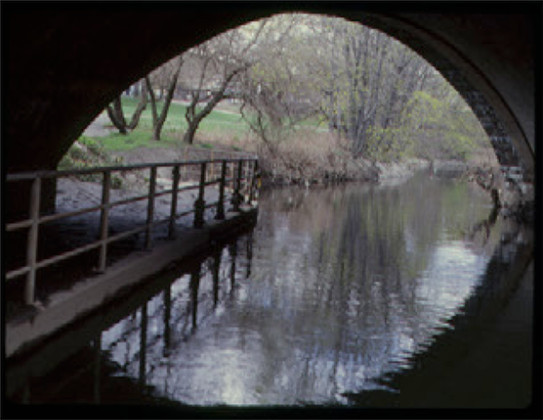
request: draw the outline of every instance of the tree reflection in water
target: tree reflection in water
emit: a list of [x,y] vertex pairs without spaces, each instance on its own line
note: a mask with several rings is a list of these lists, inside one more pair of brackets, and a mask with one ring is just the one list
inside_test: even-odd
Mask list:
[[[175,401],[198,405],[230,404],[236,405],[349,404],[388,406],[432,403],[418,398],[417,389],[431,390],[437,378],[424,372],[426,352],[440,361],[440,340],[473,339],[479,330],[492,329],[492,318],[517,289],[508,286],[522,277],[522,269],[495,281],[496,260],[503,262],[503,232],[513,232],[507,267],[515,267],[519,257],[524,268],[528,240],[500,217],[490,216],[492,200],[468,185],[420,176],[400,186],[376,187],[353,185],[321,190],[288,189],[272,191],[262,195],[258,226],[255,230],[222,248],[218,247],[200,264],[194,264],[117,322],[102,331],[93,343],[101,349],[100,357],[92,360],[102,374],[95,374],[93,396],[79,396],[97,402],[107,399],[122,403],[131,401],[127,395],[111,396],[111,387],[117,377],[140,383],[140,390],[151,402]],[[30,402],[57,398],[33,392],[37,385],[32,386]],[[448,403],[453,407],[458,400],[452,394]],[[444,371],[439,364],[432,369]],[[39,380],[51,380],[50,374]],[[465,385],[457,382],[456,390]]]

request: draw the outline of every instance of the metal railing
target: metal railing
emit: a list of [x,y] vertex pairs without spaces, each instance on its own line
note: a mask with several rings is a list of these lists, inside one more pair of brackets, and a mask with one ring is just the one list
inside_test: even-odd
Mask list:
[[[175,238],[176,220],[194,212],[193,226],[200,229],[204,224],[205,209],[216,208],[215,219],[221,220],[225,218],[225,189],[229,183],[232,189],[231,200],[232,210],[237,213],[244,201],[250,203],[256,198],[258,163],[256,158],[236,159],[193,160],[195,161],[138,164],[127,166],[114,166],[62,171],[38,171],[7,174],[6,182],[31,181],[29,208],[29,215],[27,219],[6,224],[5,231],[10,232],[27,229],[26,252],[26,265],[16,268],[6,273],[6,281],[26,274],[25,295],[25,304],[32,304],[35,299],[35,283],[37,270],[97,248],[99,252],[97,270],[102,273],[106,270],[108,245],[112,243],[141,232],[145,232],[144,247],[149,250],[152,245],[152,228],[162,224],[168,223],[168,238]],[[85,175],[102,174],[101,205],[60,213],[40,215],[40,203],[42,179]],[[62,253],[38,261],[38,242],[39,228],[41,224],[98,211],[100,212],[99,231],[99,239]],[[112,173],[149,169],[149,182],[147,194],[111,202]],[[133,203],[147,199],[147,207],[146,224],[111,236],[109,236],[109,212],[113,207]],[[169,217],[155,221],[155,198],[171,194],[171,204]],[[198,189],[198,196],[190,210],[179,213],[177,207],[180,193]],[[180,169],[189,167],[199,168],[199,182],[180,187]],[[157,191],[157,173],[159,168],[172,168],[172,181],[171,188]],[[219,184],[218,201],[206,204],[205,196],[206,186]],[[218,164],[220,171],[215,171]],[[219,172],[219,177],[214,176]]]

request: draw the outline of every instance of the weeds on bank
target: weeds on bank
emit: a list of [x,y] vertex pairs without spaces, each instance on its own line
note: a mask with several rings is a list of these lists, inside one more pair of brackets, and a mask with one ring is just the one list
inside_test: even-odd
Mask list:
[[[122,158],[113,157],[108,154],[99,141],[90,137],[82,136],[74,143],[60,161],[57,167],[58,170],[80,169],[91,168],[99,166],[114,166],[122,164]],[[99,182],[103,179],[101,174],[81,174],[74,177],[81,181]],[[111,179],[111,188],[122,188],[122,178],[114,173]]]

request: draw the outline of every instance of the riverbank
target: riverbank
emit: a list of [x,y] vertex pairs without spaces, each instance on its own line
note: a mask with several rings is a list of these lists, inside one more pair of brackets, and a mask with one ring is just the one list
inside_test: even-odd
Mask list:
[[[96,143],[110,159],[127,164],[179,160],[216,159],[238,157],[245,155],[258,156],[263,187],[294,185],[323,185],[349,181],[376,182],[393,182],[412,176],[414,172],[427,168],[435,163],[422,159],[411,158],[396,162],[377,162],[362,158],[352,158],[350,143],[345,139],[327,131],[321,131],[306,127],[299,127],[295,132],[285,136],[279,141],[265,143],[258,139],[250,132],[234,135],[224,126],[219,133],[207,130],[197,133],[194,145],[188,145],[178,141],[150,141],[142,142],[129,136],[109,136],[111,130],[106,114],[101,114],[85,131],[86,140]],[[480,151],[477,160],[490,161],[487,151]]]
[[[364,158],[354,159],[337,154],[326,156],[326,160],[306,155],[293,156],[288,154],[272,156],[271,154],[259,151],[259,164],[263,185],[267,187],[293,185],[302,185],[309,186],[351,181],[384,182],[391,182],[409,177],[416,172],[430,167],[430,161],[422,159],[409,159],[399,162],[372,162]],[[244,156],[253,157],[253,153],[236,151],[226,148],[217,148],[211,149],[187,145],[177,149],[159,148],[140,148],[129,150],[110,152],[111,156],[127,165],[132,164],[178,160],[219,159],[239,158]]]
[[[235,158],[258,155],[263,187],[268,188],[296,185],[307,187],[323,185],[330,185],[347,182],[362,182],[392,185],[400,184],[411,178],[417,172],[426,170],[434,176],[449,178],[458,178],[477,185],[485,191],[494,199],[496,208],[506,217],[513,218],[522,223],[534,223],[534,195],[533,184],[516,181],[501,174],[499,165],[493,160],[477,159],[467,162],[452,160],[429,160],[412,158],[397,162],[372,162],[364,158],[354,159],[347,153],[339,153],[331,148],[327,150],[309,149],[299,146],[284,148],[275,154],[263,149],[252,152],[239,152],[226,147],[218,147],[210,149],[199,146],[184,145],[176,149],[164,148],[142,148],[112,152],[112,156],[126,164],[180,160]],[[126,187],[134,186],[135,181],[127,178],[123,181]],[[161,176],[169,177],[169,173]]]
[[[474,155],[469,162],[450,160],[429,160],[412,158],[397,162],[375,162],[362,158],[352,158],[347,146],[338,139],[322,133],[317,136],[302,132],[295,138],[272,147],[251,142],[244,144],[243,151],[229,142],[197,143],[193,145],[179,144],[175,146],[160,142],[142,147],[116,150],[105,150],[93,138],[74,144],[73,148],[77,149],[72,164],[78,167],[82,165],[99,166],[102,159],[106,167],[112,160],[116,164],[134,164],[151,162],[180,161],[208,159],[225,159],[258,156],[263,188],[269,188],[279,186],[298,185],[309,187],[313,185],[328,185],[354,181],[361,182],[394,184],[403,182],[421,170],[427,170],[435,176],[452,178],[461,177],[469,182],[476,183],[493,197],[495,204],[503,213],[520,221],[533,222],[533,184],[517,180],[500,173],[500,167],[494,155],[488,151]],[[120,188],[135,188],[145,180],[129,175],[115,181],[121,183]],[[100,151],[98,156],[88,156],[81,161],[81,152],[86,155]],[[169,178],[171,174],[163,173],[158,176]],[[88,147],[89,140],[93,147]]]

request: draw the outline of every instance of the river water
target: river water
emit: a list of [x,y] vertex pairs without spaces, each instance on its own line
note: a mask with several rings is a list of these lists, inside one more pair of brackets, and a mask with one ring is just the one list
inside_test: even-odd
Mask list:
[[455,180],[439,179],[420,174],[402,184],[373,186],[354,184],[318,189],[282,188],[261,193],[259,221],[251,231],[192,262],[173,265],[130,296],[106,308],[22,360],[14,361],[7,374],[9,400],[26,403],[65,403],[224,406],[292,406],[522,408],[531,403],[532,339],[532,230],[495,215],[489,197],[476,187]]

